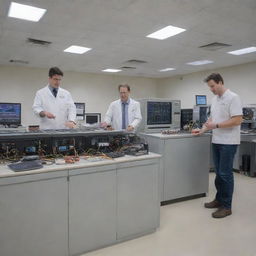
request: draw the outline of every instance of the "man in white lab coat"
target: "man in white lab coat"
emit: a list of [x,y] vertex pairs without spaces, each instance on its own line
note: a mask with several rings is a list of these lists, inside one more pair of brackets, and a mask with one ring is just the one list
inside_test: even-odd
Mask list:
[[76,116],[76,108],[73,100],[70,93],[67,90],[60,88],[60,83],[63,76],[63,72],[57,67],[52,67],[49,71],[49,84],[45,87],[37,91],[34,101],[33,108],[34,113],[40,118],[40,129],[63,129],[74,128],[76,124],[75,122]]
[[120,99],[113,102],[110,105],[105,116],[105,122],[103,123],[103,127],[106,127],[111,128],[115,130],[119,130],[124,129],[128,131],[135,131],[141,121],[142,117],[141,116],[140,103],[130,98],[130,86],[126,84],[124,85],[119,85],[118,87],[120,95]]

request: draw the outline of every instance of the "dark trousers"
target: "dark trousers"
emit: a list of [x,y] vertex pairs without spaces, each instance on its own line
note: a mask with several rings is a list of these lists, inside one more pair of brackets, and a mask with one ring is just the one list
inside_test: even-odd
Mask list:
[[215,171],[216,175],[215,180],[216,191],[217,189],[216,197],[215,199],[224,207],[228,209],[231,209],[232,203],[232,198],[234,187],[233,166],[233,162],[235,154],[237,149],[237,145],[212,144],[213,159],[215,167]]

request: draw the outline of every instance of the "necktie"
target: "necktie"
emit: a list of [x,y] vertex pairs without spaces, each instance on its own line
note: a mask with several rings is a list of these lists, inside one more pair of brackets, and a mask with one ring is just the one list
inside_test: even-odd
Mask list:
[[122,105],[122,129],[126,129],[126,103],[123,102]]
[[57,91],[55,87],[53,90],[53,94],[55,98],[57,95]]

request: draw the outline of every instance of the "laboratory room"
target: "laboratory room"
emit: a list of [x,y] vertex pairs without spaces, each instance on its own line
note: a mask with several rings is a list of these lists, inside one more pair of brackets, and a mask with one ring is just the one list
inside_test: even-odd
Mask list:
[[92,1],[66,0],[0,0],[0,231],[0,256],[229,256],[256,256],[255,243],[256,222],[253,214],[256,210],[256,66],[256,0],[237,1],[229,0],[194,1],[180,0],[96,0]]

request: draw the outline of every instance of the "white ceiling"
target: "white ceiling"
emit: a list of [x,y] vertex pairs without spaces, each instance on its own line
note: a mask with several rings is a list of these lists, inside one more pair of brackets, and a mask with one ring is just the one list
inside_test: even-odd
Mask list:
[[[104,68],[120,68],[124,66],[131,66],[137,69],[121,71],[118,75],[150,77],[168,77],[195,72],[208,69],[212,69],[256,61],[256,53],[239,56],[233,56],[225,52],[256,45],[256,0],[108,0],[16,0],[16,2],[46,9],[46,13],[39,22],[33,22],[7,17],[11,0],[0,0],[0,64],[48,68],[52,66],[58,66],[65,71],[72,71],[96,73],[101,73]],[[177,26],[188,30],[180,34],[165,40],[146,38],[147,35],[168,25]],[[82,55],[67,53],[62,51],[71,45],[78,45],[92,48],[92,50]],[[198,47],[215,42],[233,45],[216,51],[202,50]],[[33,38],[53,42],[48,46],[38,46],[27,42],[27,38]],[[190,66],[185,63],[204,59],[213,60],[214,63],[202,66]],[[134,64],[125,62],[132,59],[142,60],[148,62],[143,64]],[[157,70],[171,67],[176,68],[175,71],[161,72]],[[28,62],[28,64],[10,63],[10,60],[18,60]]]

